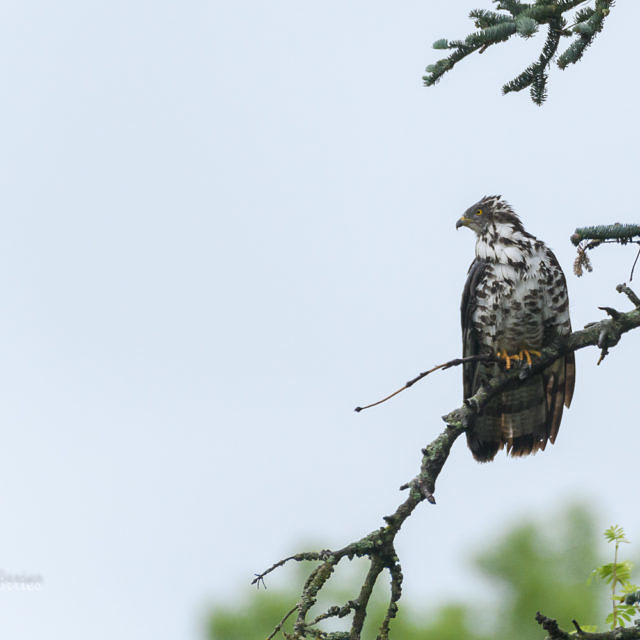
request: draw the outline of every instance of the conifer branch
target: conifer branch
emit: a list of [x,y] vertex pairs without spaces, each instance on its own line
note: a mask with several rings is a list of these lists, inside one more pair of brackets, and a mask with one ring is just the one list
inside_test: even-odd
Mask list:
[[584,3],[584,0],[538,0],[533,3],[524,3],[513,0],[493,0],[498,11],[479,9],[472,10],[469,15],[478,31],[472,33],[463,40],[438,39],[432,46],[436,49],[449,49],[454,51],[447,57],[439,60],[426,68],[427,74],[422,78],[426,87],[437,83],[443,75],[464,58],[476,51],[483,52],[491,45],[506,41],[516,34],[524,38],[531,38],[544,25],[548,26],[547,37],[538,60],[528,67],[515,78],[503,86],[503,94],[530,88],[531,99],[540,106],[547,97],[547,71],[557,51],[562,37],[575,38],[557,60],[557,66],[561,69],[579,61],[598,33],[602,31],[604,21],[614,4],[614,0],[593,0],[595,5],[576,10],[570,28],[564,15]]
[[572,243],[577,246],[584,240],[598,240],[602,241],[610,239],[621,241],[631,241],[636,237],[640,237],[640,225],[636,224],[625,224],[615,223],[611,225],[600,225],[588,227],[577,228],[574,233],[570,238]]
[[[574,272],[579,278],[583,273],[583,269],[592,272],[591,262],[586,252],[599,246],[604,243],[615,243],[624,244],[632,243],[640,245],[640,225],[615,223],[611,225],[601,225],[589,227],[577,228],[570,238],[571,242],[577,247],[577,255],[574,265]],[[629,280],[633,280],[633,272],[640,253],[639,251],[631,269]]]
[[547,96],[546,88],[548,75],[546,70],[558,48],[563,27],[566,25],[562,18],[554,18],[548,29],[548,35],[542,52],[539,59],[513,80],[505,84],[502,90],[504,94],[515,91],[520,91],[526,87],[530,87],[530,93],[532,101],[540,106],[543,103]]

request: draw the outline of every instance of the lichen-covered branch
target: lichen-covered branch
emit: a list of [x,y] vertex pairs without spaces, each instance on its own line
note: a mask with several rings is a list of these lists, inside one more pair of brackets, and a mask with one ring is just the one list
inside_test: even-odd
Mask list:
[[578,638],[585,640],[640,640],[640,626],[624,627],[618,627],[610,631],[604,632],[587,632],[582,630],[577,622],[574,619],[574,624],[576,631],[570,633],[560,629],[556,620],[545,616],[538,612],[536,615],[536,620],[548,634],[547,640],[574,640]]
[[[392,514],[383,517],[384,525],[340,549],[295,554],[276,563],[255,577],[253,583],[261,584],[269,573],[291,560],[318,562],[306,580],[299,600],[278,626],[287,640],[303,640],[309,638],[320,640],[360,640],[373,587],[383,573],[388,572],[390,579],[390,600],[386,615],[377,636],[378,640],[388,640],[392,620],[397,612],[402,590],[402,569],[394,546],[396,535],[416,507],[425,500],[435,505],[435,483],[449,455],[453,443],[465,431],[470,419],[480,411],[493,396],[519,379],[523,380],[539,372],[564,354],[590,346],[597,346],[601,349],[600,361],[610,348],[617,344],[624,333],[640,326],[640,300],[630,288],[623,284],[617,287],[636,307],[627,313],[605,308],[609,317],[603,320],[591,323],[581,330],[574,332],[563,341],[545,348],[530,367],[512,369],[492,380],[461,406],[443,417],[446,427],[423,451],[419,474],[399,488],[408,491],[407,497]],[[333,605],[323,612],[311,617],[310,612],[323,588],[340,562],[345,559],[351,560],[356,557],[369,559],[370,567],[357,597],[341,606]],[[327,633],[317,628],[317,623],[329,618],[342,618],[352,614],[350,631]],[[298,614],[291,633],[281,629],[286,618],[295,610]]]
[[463,40],[438,39],[433,45],[434,49],[451,49],[451,54],[426,68],[427,74],[423,78],[425,86],[431,86],[438,82],[442,76],[464,58],[476,51],[483,53],[489,46],[506,41],[514,35],[529,39],[542,27],[547,27],[547,35],[540,57],[515,78],[503,86],[503,94],[529,88],[533,102],[541,106],[547,96],[547,69],[556,53],[562,37],[573,38],[572,44],[557,58],[557,67],[563,69],[579,60],[598,33],[602,30],[604,21],[615,0],[593,0],[593,6],[583,7],[574,13],[570,24],[565,16],[579,5],[584,4],[585,0],[552,0],[524,3],[511,0],[492,0],[503,13],[481,9],[472,10],[469,15],[478,31],[471,33]]

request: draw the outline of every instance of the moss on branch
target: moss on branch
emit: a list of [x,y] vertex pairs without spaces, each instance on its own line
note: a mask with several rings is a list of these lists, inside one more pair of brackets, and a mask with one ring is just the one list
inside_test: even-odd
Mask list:
[[618,627],[612,630],[605,632],[589,632],[583,631],[575,620],[573,622],[576,630],[571,633],[560,629],[556,620],[545,616],[538,611],[536,615],[536,620],[540,625],[548,633],[547,640],[574,640],[578,638],[585,640],[640,640],[640,626],[624,627]]

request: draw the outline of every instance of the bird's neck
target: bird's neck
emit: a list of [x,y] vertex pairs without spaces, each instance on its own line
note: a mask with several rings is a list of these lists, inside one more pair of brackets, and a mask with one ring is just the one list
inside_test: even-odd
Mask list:
[[513,266],[526,264],[526,258],[531,257],[534,249],[535,238],[526,233],[519,230],[510,225],[502,223],[494,223],[478,236],[476,246],[476,257],[482,260],[498,264],[507,264]]

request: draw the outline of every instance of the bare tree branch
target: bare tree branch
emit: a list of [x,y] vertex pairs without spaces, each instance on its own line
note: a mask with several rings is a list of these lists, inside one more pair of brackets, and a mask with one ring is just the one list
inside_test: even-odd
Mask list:
[[640,640],[640,627],[636,626],[628,627],[619,627],[607,632],[587,632],[583,631],[574,619],[573,623],[578,633],[571,634],[561,629],[560,629],[556,620],[545,616],[538,611],[536,615],[536,620],[548,634],[548,640],[571,640],[577,637],[586,640]]
[[627,287],[625,283],[617,285],[616,290],[620,293],[624,293],[629,299],[636,307],[640,307],[640,298],[628,287]]
[[[562,355],[590,346],[598,346],[601,350],[600,361],[610,348],[616,345],[623,334],[640,326],[640,298],[625,285],[617,286],[618,292],[624,293],[635,306],[632,311],[622,312],[606,307],[609,318],[591,323],[581,330],[574,332],[563,341],[545,348],[531,366],[513,368],[493,379],[460,407],[443,416],[446,428],[424,449],[419,473],[399,489],[409,491],[407,498],[399,505],[394,513],[383,517],[385,525],[338,550],[300,553],[281,560],[256,577],[253,582],[259,584],[267,574],[291,560],[321,562],[311,572],[305,583],[298,603],[279,625],[297,608],[298,614],[292,634],[282,631],[286,640],[300,640],[311,638],[327,640],[341,638],[355,640],[360,639],[372,590],[379,576],[387,569],[391,579],[391,596],[387,613],[377,636],[377,640],[388,640],[390,621],[396,614],[402,588],[402,570],[394,546],[395,537],[405,521],[419,504],[425,500],[435,505],[435,483],[447,459],[453,443],[465,431],[472,417],[478,414],[494,396],[518,380],[522,381],[543,370]],[[320,592],[341,560],[368,557],[371,563],[358,597],[342,607],[333,606],[310,621],[306,620]],[[318,622],[329,617],[342,617],[354,612],[350,632],[325,633],[313,626]],[[568,638],[568,634],[558,629],[552,633],[549,625],[550,639]],[[594,640],[601,637],[596,634],[582,634]],[[640,638],[640,629],[637,635],[626,635],[625,638]]]
[[410,387],[430,374],[438,370],[443,370],[469,362],[485,361],[490,361],[499,363],[504,361],[494,355],[484,354],[479,354],[451,360],[445,363],[437,365],[428,370],[421,373],[412,379],[406,382],[404,386],[390,394],[380,400],[364,406],[359,406],[354,409],[357,413],[367,409],[376,406],[385,402]]

